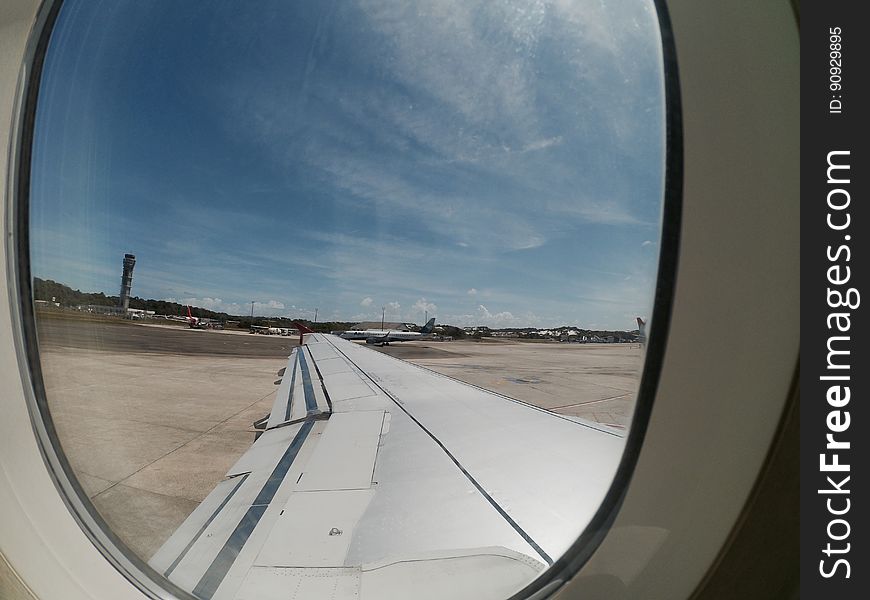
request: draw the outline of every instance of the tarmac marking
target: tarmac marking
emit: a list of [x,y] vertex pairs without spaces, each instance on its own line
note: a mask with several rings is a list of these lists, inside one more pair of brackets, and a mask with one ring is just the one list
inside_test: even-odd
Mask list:
[[631,393],[626,393],[624,394],[598,399],[589,400],[570,404],[552,407],[548,410],[553,410],[573,407],[594,404],[627,397],[631,396]]

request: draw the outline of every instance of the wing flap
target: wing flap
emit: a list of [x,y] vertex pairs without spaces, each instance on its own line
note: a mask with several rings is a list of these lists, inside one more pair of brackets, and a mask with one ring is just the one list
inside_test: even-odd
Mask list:
[[335,414],[331,416],[328,426],[296,486],[296,491],[367,489],[371,487],[376,457],[384,421],[384,411],[360,411],[362,412]]
[[360,594],[360,570],[356,568],[299,568],[253,567],[246,575],[236,596],[237,600],[284,600],[339,599],[358,599]]
[[286,448],[291,442],[299,430],[302,424],[296,424],[268,430],[261,434],[249,450],[244,454],[240,458],[227,473],[227,476],[232,477],[255,471],[267,469],[275,465]]
[[355,527],[371,500],[375,490],[367,489],[317,491],[292,494],[284,506],[256,559],[255,566],[306,567],[335,567],[344,565]]
[[255,529],[262,523],[268,532],[276,515],[275,511],[266,511],[274,503],[279,508],[286,501],[316,443],[323,428],[323,422],[311,420],[306,422],[264,432],[229,473],[230,478],[219,484],[150,560],[151,566],[185,589],[193,590],[202,597],[210,598],[221,583]]
[[501,548],[481,548],[449,553],[429,553],[425,555],[391,563],[373,566],[363,565],[360,584],[366,600],[385,598],[413,598],[417,600],[440,600],[447,598],[454,600],[502,600],[524,587],[541,571],[543,565],[517,553]]
[[[276,394],[272,410],[267,420],[266,429],[272,429],[303,420],[308,417],[328,414],[331,410],[330,404],[318,366],[307,347],[300,347],[293,350]],[[334,350],[331,350],[332,360],[339,360],[346,369],[347,362],[338,358]]]
[[294,348],[290,356],[279,386],[276,395],[274,403],[266,424],[267,429],[275,427],[280,424],[291,419],[290,415],[293,395],[295,391],[297,359],[296,356],[298,349]]
[[152,567],[167,576],[178,566],[178,562],[188,553],[193,544],[202,534],[207,526],[222,512],[248,476],[246,474],[241,476],[223,480],[215,488],[151,558],[150,563]]

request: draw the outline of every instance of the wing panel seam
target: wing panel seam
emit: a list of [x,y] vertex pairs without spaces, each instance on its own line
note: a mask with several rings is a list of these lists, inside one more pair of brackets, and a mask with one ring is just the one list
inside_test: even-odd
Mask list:
[[[434,434],[429,430],[412,414],[408,411],[398,399],[380,385],[364,370],[360,369],[363,373],[413,421],[423,431],[434,441],[498,513],[541,557],[551,567],[555,562],[532,537],[503,509],[462,465],[458,460]],[[333,347],[349,361],[359,368],[342,350],[333,344]]]
[[164,576],[168,578],[198,540],[203,533],[227,504],[232,497],[245,481],[251,473],[245,473],[238,482],[193,537],[164,573]]
[[263,515],[296,458],[314,424],[314,420],[308,420],[302,426],[245,514],[193,590],[194,595],[204,598],[212,598]]
[[294,392],[297,368],[298,362],[298,352],[295,353],[297,355],[293,363],[293,368],[291,376],[291,381],[289,387],[289,391],[285,414],[285,421],[290,420],[292,404],[294,397]]

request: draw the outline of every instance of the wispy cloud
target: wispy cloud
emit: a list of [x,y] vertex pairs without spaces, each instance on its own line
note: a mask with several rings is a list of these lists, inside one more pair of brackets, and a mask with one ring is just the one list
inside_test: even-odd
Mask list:
[[[218,312],[225,312],[231,315],[249,314],[246,312],[252,309],[251,304],[243,305],[237,302],[227,302],[220,298],[200,297],[189,297],[178,299],[171,297],[162,299],[169,302],[177,302],[183,305],[195,306]],[[275,300],[269,300],[265,302],[254,301],[253,306],[253,311],[256,316],[276,316],[283,315],[286,311],[286,307],[283,302]]]
[[419,298],[415,303],[412,308],[414,311],[419,312],[428,313],[433,316],[437,312],[438,308],[436,304],[433,303],[426,300],[426,298]]
[[[146,296],[182,298],[218,310],[246,315],[254,298],[256,313],[310,316],[379,318],[384,305],[393,319],[416,320],[425,312],[469,324],[551,324],[556,319],[618,323],[651,296],[660,209],[664,142],[661,68],[654,7],[644,0],[431,1],[363,0],[341,3],[279,3],[267,10],[243,4],[211,9],[208,32],[189,27],[189,14],[170,10],[160,18],[189,35],[159,37],[162,50],[119,70],[114,56],[99,52],[92,36],[79,40],[102,69],[120,73],[111,83],[77,78],[76,52],[64,52],[48,64],[45,90],[64,101],[77,98],[83,125],[54,119],[40,123],[33,203],[35,273],[110,292],[117,288],[123,251],[138,254],[133,291]],[[145,26],[133,33],[137,47],[154,43]],[[96,28],[103,27],[97,8],[81,8]],[[205,54],[190,51],[215,38],[223,41]],[[124,6],[112,18],[130,18],[136,6]],[[141,81],[155,81],[163,96],[142,88]],[[130,43],[105,28],[106,40]],[[263,34],[250,40],[253,25]],[[103,98],[98,111],[89,100]]]

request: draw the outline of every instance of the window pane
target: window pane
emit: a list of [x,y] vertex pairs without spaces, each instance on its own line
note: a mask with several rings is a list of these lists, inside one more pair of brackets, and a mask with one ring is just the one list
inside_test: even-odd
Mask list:
[[202,597],[233,597],[295,582],[307,597],[359,588],[401,595],[403,581],[429,580],[434,591],[462,586],[472,596],[506,597],[536,577],[569,548],[600,506],[620,460],[637,393],[659,252],[665,155],[663,71],[656,11],[651,2],[359,2],[296,4],[277,2],[67,2],[53,31],[39,96],[31,188],[31,259],[40,350],[47,400],[61,445],[91,502],[122,541],[170,580]]

